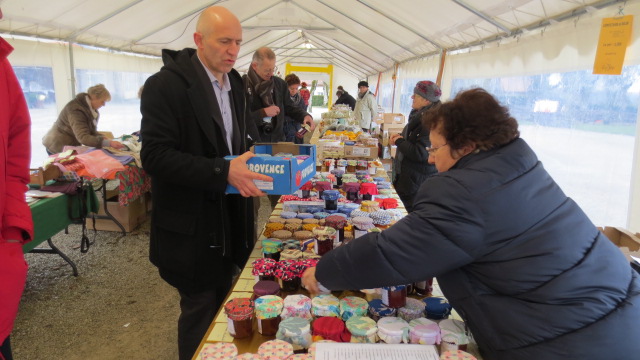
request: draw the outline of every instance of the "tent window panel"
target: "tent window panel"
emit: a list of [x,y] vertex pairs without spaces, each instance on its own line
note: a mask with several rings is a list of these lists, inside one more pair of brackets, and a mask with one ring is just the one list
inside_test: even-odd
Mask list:
[[521,135],[532,147],[546,168],[567,195],[578,203],[597,226],[626,226],[627,222],[638,106],[640,98],[640,65],[625,67],[622,76],[593,75],[590,71],[579,71],[499,78],[454,79],[452,83],[452,96],[462,90],[474,87],[482,87],[494,95],[505,105],[509,107],[511,114],[519,121]]
[[54,88],[53,71],[51,67],[24,66],[14,66],[13,68],[24,94],[28,107],[32,123],[31,132],[32,154],[31,163],[32,168],[41,166],[44,161],[48,156],[42,143],[42,138],[50,128],[57,118],[56,99],[56,94]]

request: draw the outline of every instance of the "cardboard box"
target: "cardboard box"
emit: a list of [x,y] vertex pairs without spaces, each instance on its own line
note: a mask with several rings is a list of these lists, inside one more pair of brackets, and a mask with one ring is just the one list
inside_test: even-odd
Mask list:
[[[257,156],[250,159],[247,163],[250,170],[273,177],[273,182],[254,181],[257,187],[268,194],[275,195],[286,195],[291,194],[298,190],[301,185],[312,179],[316,172],[316,145],[285,143],[263,143],[252,146],[252,151],[257,154],[265,154],[274,155],[280,153],[284,153],[296,155],[308,155],[309,157],[303,161],[300,161],[295,158],[289,157]],[[236,194],[240,192],[234,187],[228,184],[226,191],[228,193]],[[224,159],[232,159],[236,156],[228,156]]]
[[44,185],[47,181],[56,179],[61,176],[61,172],[59,168],[55,166],[51,165],[44,169],[40,167],[36,169],[30,169],[30,179],[29,184],[40,185],[40,186]]
[[383,116],[383,123],[386,124],[400,124],[404,125],[405,123],[405,117],[403,114],[399,113],[384,113]]
[[[118,201],[107,201],[107,207],[110,213],[124,228],[126,232],[130,232],[147,219],[147,212],[145,202],[145,196],[142,196],[128,204],[128,206],[121,206]],[[95,219],[95,229],[97,230],[121,232],[121,230],[112,219]],[[103,204],[101,199],[99,207],[98,215],[106,215]],[[87,221],[87,228],[92,229],[94,228],[92,219],[88,216]]]
[[636,236],[631,232],[625,229],[618,227],[606,227],[604,228],[599,228],[616,246],[621,247],[627,247],[631,251],[636,251],[640,250],[640,237]]
[[401,133],[405,126],[405,124],[390,124],[386,123],[382,125],[382,130],[388,132],[394,132]]
[[391,158],[395,158],[396,157],[397,147],[398,146],[392,145],[394,146],[389,146],[389,150]]
[[381,161],[383,165],[383,167],[386,172],[390,172],[392,171],[392,167],[393,161],[392,159],[381,159]]
[[345,145],[344,148],[345,158],[369,159],[373,160],[378,158],[378,146],[364,146],[360,145],[360,146],[356,145],[352,146]]

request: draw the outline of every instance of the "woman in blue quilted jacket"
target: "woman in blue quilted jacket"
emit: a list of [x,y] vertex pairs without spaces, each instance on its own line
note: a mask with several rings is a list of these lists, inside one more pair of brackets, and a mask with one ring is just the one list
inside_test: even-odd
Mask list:
[[640,278],[619,250],[599,231],[575,202],[566,196],[546,171],[530,147],[519,136],[518,125],[507,109],[483,89],[473,89],[460,93],[425,119],[425,127],[430,129],[429,163],[436,165],[438,173],[426,180],[416,194],[413,212],[385,231],[365,235],[324,255],[316,268],[311,268],[303,274],[303,284],[312,292],[318,292],[318,282],[331,290],[371,288],[404,284],[436,276],[445,296],[466,322],[484,358],[490,360],[636,359],[640,353]]

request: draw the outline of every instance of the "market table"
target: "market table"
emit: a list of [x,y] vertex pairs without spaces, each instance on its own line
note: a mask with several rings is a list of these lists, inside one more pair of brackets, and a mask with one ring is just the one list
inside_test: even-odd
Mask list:
[[[73,223],[78,223],[84,225],[86,215],[90,212],[97,211],[98,201],[95,193],[90,186],[86,186],[84,192],[80,195],[69,195],[63,194],[53,198],[48,198],[42,199],[30,205],[34,227],[34,238],[29,242],[23,245],[23,253],[38,253],[57,254],[63,258],[72,268],[74,276],[78,276],[77,268],[74,262],[58,248],[53,243],[52,237],[61,231],[66,230],[69,225]],[[36,247],[47,240],[49,248],[38,248]],[[80,239],[81,243],[89,240],[84,238],[86,236],[83,230],[83,238]],[[88,246],[87,242],[84,246]]]

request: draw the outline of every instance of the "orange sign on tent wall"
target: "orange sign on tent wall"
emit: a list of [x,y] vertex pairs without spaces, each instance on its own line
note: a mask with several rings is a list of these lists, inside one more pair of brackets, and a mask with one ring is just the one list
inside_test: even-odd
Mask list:
[[627,47],[630,40],[633,21],[633,15],[627,15],[622,17],[604,18],[602,22],[593,71],[594,74],[617,75],[621,74]]

